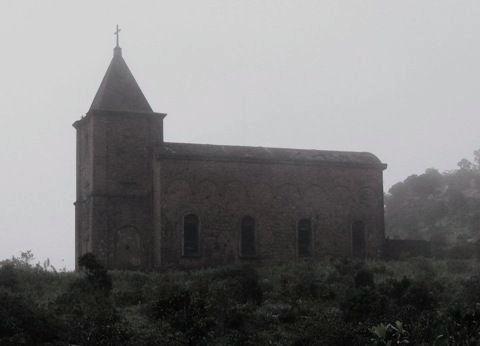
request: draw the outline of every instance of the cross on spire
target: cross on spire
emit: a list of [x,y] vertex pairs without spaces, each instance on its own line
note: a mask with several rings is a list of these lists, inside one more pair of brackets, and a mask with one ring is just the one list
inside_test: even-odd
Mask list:
[[116,37],[116,47],[119,47],[119,34],[121,30],[118,25],[117,23],[116,28],[116,32],[115,30],[114,34]]

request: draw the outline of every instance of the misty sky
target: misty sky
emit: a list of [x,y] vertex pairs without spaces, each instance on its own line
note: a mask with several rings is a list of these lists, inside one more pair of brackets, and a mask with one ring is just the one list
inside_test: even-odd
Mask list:
[[154,110],[168,113],[165,123],[166,141],[342,150],[371,151],[389,166],[385,173],[385,191],[396,182],[430,167],[446,170],[454,169],[458,161],[480,147],[480,97],[480,1],[405,0],[397,1],[298,0],[212,1],[31,1],[1,0],[0,5],[0,176],[2,195],[0,202],[0,260],[31,248],[38,259],[50,258],[56,266],[72,268],[74,261],[75,133],[71,124],[87,112],[112,56],[115,23],[122,28],[120,41],[125,59]]

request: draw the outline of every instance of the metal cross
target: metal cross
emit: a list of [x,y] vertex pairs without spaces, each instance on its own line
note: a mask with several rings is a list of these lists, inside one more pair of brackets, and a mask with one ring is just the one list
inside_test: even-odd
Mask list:
[[117,23],[116,28],[116,32],[115,30],[114,35],[116,35],[116,47],[119,47],[119,34],[121,30],[118,25]]

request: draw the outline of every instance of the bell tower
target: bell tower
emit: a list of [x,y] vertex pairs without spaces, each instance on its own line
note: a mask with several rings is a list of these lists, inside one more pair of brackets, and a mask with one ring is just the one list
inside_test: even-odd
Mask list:
[[90,251],[109,269],[147,269],[153,267],[153,167],[155,147],[163,142],[163,119],[167,114],[154,113],[122,56],[122,50],[119,44],[119,34],[120,30],[117,25],[115,46],[113,57],[88,112],[79,120],[73,124],[77,134],[76,147],[75,253],[76,259]]

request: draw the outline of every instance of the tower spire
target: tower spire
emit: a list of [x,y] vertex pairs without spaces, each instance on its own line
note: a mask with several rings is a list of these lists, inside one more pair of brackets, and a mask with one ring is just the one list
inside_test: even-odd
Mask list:
[[122,50],[119,44],[119,34],[121,30],[117,25],[114,34],[116,37],[116,45],[114,49],[113,57],[99,88],[91,105],[90,110],[130,111],[133,112],[152,112],[151,108],[129,69],[122,56]]
[[116,36],[116,45],[114,49],[114,56],[116,55],[120,55],[120,57],[122,53],[121,48],[119,45],[119,35],[121,30],[117,23],[116,27],[116,31],[115,29],[114,35]]

